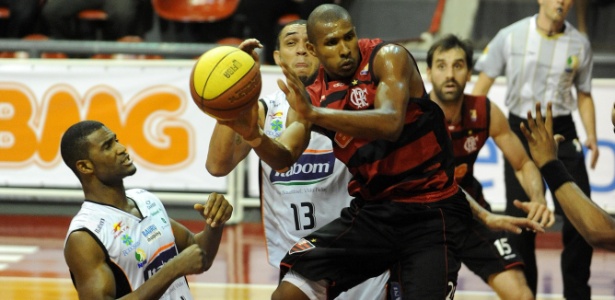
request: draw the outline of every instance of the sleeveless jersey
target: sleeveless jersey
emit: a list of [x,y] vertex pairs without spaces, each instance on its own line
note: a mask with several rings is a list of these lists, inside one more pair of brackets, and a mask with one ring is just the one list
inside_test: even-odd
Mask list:
[[[349,185],[349,193],[355,197],[360,197],[368,201],[377,201],[387,199],[404,202],[433,202],[447,198],[455,194],[458,189],[454,179],[454,159],[451,141],[446,126],[443,113],[437,104],[429,99],[423,86],[424,97],[417,99],[413,98],[409,99],[403,129],[399,139],[392,142],[380,139],[372,140],[351,137],[342,133],[320,128],[322,132],[334,141],[334,150],[336,157],[346,164],[353,177]],[[345,110],[360,110],[373,109],[378,81],[371,68],[373,57],[384,43],[378,39],[371,40],[361,39],[359,43],[361,54],[361,61],[355,74],[350,79],[342,81],[329,81],[321,65],[315,83],[307,87],[313,105],[327,108]]]
[[[270,264],[275,267],[279,267],[280,262],[291,247],[302,237],[319,228],[339,216],[341,210],[349,205],[351,198],[347,191],[347,185],[350,180],[350,175],[343,163],[335,158],[330,139],[316,132],[312,132],[310,142],[307,148],[294,165],[286,173],[278,173],[265,163],[261,161],[261,197],[268,255]],[[268,112],[265,119],[264,132],[268,137],[277,138],[286,127],[286,121],[289,105],[283,92],[279,91],[263,99]]]
[[[116,297],[121,297],[135,290],[158,271],[167,262],[178,254],[169,218],[160,200],[152,194],[142,189],[133,189],[126,191],[127,197],[133,200],[143,217],[142,219],[114,207],[86,200],[77,214],[72,220],[68,231],[67,238],[72,232],[82,230],[88,232],[101,246],[107,258],[107,263],[113,272],[116,283]],[[179,299],[185,300],[192,299],[185,276],[175,280],[160,299],[174,300]]]
[[490,101],[484,96],[479,97],[468,95],[464,95],[461,112],[462,118],[460,123],[455,125],[449,125],[448,128],[452,138],[456,165],[455,174],[455,178],[459,185],[471,195],[482,206],[490,210],[489,204],[485,200],[482,191],[482,186],[479,181],[475,178],[473,172],[475,163],[479,153],[489,137],[490,115]]

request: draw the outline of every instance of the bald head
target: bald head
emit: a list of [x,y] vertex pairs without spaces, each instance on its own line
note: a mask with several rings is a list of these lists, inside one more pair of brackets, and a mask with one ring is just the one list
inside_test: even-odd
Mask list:
[[309,16],[307,22],[307,29],[308,39],[311,44],[316,44],[316,33],[317,25],[327,23],[333,23],[343,19],[348,21],[348,22],[352,23],[351,17],[347,10],[340,6],[335,4],[324,4],[315,8]]

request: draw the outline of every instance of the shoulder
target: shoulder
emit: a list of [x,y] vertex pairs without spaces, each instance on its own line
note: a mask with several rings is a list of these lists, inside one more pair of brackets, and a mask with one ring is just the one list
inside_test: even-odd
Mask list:
[[493,41],[501,41],[505,40],[505,38],[512,34],[516,32],[527,30],[529,28],[530,24],[535,18],[535,16],[530,16],[525,18],[524,18],[513,23],[499,30],[495,37],[494,37]]
[[591,44],[589,40],[586,35],[583,34],[570,23],[571,22],[565,21],[565,27],[566,25],[565,34],[569,36],[571,40],[573,40],[581,44],[583,48],[586,52],[591,53]]

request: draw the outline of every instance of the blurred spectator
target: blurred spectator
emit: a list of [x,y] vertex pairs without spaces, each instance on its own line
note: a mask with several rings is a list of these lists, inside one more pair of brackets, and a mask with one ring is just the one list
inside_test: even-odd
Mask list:
[[9,38],[21,38],[29,34],[33,33],[39,11],[39,4],[40,0],[0,0],[0,5],[8,8],[10,12],[10,16],[7,23],[6,31],[3,32],[2,36]]
[[300,19],[307,19],[312,10],[321,4],[328,3],[338,3],[338,0],[269,0],[265,1],[261,0],[241,0],[237,9],[235,18],[244,21],[248,31],[247,36],[253,37],[259,40],[264,46],[264,57],[262,57],[264,63],[273,65],[275,63],[273,59],[273,52],[275,47],[276,37],[275,33],[279,31],[278,22],[281,16],[288,14],[298,14]]
[[43,19],[47,22],[50,37],[54,39],[79,39],[83,38],[80,34],[80,24],[78,18],[78,13],[84,10],[95,9],[104,11],[107,15],[103,28],[103,39],[108,40],[116,40],[125,36],[141,36],[151,24],[152,10],[150,0],[47,0],[42,10]]

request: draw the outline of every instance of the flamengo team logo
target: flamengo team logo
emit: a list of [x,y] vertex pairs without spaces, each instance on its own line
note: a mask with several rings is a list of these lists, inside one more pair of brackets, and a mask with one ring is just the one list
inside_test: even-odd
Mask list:
[[350,103],[357,109],[363,109],[368,107],[369,105],[367,102],[367,90],[365,89],[360,88],[356,87],[358,88],[353,88],[350,93]]
[[309,241],[304,238],[303,238],[293,245],[293,247],[289,250],[289,254],[293,254],[305,252],[315,248],[315,246]]
[[477,151],[477,149],[478,137],[472,136],[470,136],[466,138],[464,145],[464,150],[465,150],[469,153],[471,153]]
[[331,149],[324,152],[320,152],[310,153],[309,148],[287,172],[282,173],[272,170],[269,176],[270,181],[274,184],[279,185],[310,185],[324,180],[332,174],[335,162],[335,157]]

